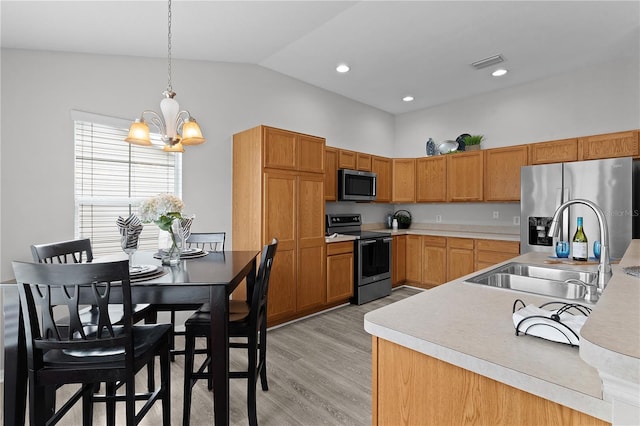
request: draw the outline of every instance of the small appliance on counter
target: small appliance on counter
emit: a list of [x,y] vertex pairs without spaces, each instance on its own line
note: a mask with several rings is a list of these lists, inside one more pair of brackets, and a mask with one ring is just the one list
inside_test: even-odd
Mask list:
[[398,229],[408,229],[410,226],[412,222],[412,217],[410,212],[406,210],[397,210],[393,215],[393,219],[397,220],[398,225]]

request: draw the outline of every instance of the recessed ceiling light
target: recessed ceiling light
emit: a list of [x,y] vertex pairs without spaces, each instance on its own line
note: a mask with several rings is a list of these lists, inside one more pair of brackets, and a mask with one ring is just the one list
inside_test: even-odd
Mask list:
[[498,69],[493,72],[492,71],[492,76],[497,77],[505,75],[508,71],[505,69]]
[[340,73],[346,73],[350,71],[350,67],[346,64],[340,64],[336,67],[336,71]]
[[405,102],[410,102],[414,100],[414,97],[409,95],[404,97],[401,99]]

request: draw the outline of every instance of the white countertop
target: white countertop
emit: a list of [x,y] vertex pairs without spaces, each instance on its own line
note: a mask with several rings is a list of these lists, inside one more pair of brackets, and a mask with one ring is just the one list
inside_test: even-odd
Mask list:
[[[610,422],[612,409],[610,402],[603,399],[601,378],[588,355],[607,365],[614,375],[630,369],[623,377],[638,377],[640,373],[640,334],[638,328],[640,313],[640,279],[622,273],[621,267],[639,263],[640,240],[634,240],[622,262],[614,267],[614,274],[601,298],[583,328],[583,340],[581,349],[531,336],[516,336],[512,320],[513,302],[520,298],[527,304],[539,305],[553,299],[545,297],[464,282],[464,277],[371,312],[365,316],[365,329],[371,334],[577,410]],[[530,253],[511,260],[532,263],[543,263],[548,257],[542,253]],[[585,350],[589,364],[583,360]],[[577,268],[562,264],[561,268]]]
[[[426,235],[450,237],[466,238],[511,241],[520,242],[519,227],[506,226],[461,225],[455,225],[447,224],[443,225],[425,224],[412,224],[409,229],[405,229],[393,230],[385,228],[378,224],[363,224],[362,230],[384,232],[389,233],[393,236],[400,235]],[[326,243],[349,241],[356,239],[355,237],[341,234],[337,237],[325,237]]]

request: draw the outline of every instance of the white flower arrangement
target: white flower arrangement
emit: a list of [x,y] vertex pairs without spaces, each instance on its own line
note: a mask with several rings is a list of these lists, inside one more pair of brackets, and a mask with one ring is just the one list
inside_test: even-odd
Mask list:
[[184,203],[177,197],[171,194],[164,193],[145,200],[141,203],[138,211],[141,221],[145,223],[153,222],[161,229],[165,231],[170,231],[173,220],[178,219],[182,219],[182,211],[184,208]]

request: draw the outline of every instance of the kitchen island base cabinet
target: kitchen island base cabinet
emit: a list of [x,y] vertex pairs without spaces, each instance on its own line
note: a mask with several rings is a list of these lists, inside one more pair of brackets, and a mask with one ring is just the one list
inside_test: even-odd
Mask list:
[[372,425],[520,425],[610,425],[604,421],[453,365],[374,336],[372,343],[373,368],[372,373],[372,392],[373,396]]

